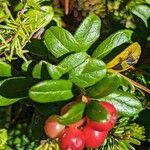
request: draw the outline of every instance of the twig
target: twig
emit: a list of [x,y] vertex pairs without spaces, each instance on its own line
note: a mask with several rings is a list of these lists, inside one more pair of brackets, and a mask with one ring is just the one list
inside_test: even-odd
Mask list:
[[65,14],[68,15],[69,11],[69,0],[65,0],[65,5],[64,3],[65,7]]

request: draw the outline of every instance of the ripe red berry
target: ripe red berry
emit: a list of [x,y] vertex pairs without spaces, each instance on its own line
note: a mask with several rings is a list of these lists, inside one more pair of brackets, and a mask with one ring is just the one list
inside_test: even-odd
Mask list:
[[59,141],[60,149],[63,150],[83,150],[85,143],[85,139],[82,131],[77,128],[69,127],[70,128],[66,128],[61,136],[60,135]]
[[105,108],[108,112],[109,113],[109,117],[107,121],[103,122],[97,122],[87,117],[87,124],[94,129],[100,131],[108,131],[112,129],[116,122],[118,114],[116,109],[111,103],[103,101],[102,102],[101,100],[99,104]]
[[54,139],[52,138],[56,138],[59,137],[62,132],[65,128],[65,126],[59,123],[58,120],[59,116],[57,115],[53,115],[49,117],[46,121],[44,126],[44,130],[46,134],[48,137]]
[[97,148],[102,145],[107,137],[108,132],[106,131],[101,132],[93,129],[87,125],[84,127],[83,126],[83,131],[85,139],[85,146],[89,148]]

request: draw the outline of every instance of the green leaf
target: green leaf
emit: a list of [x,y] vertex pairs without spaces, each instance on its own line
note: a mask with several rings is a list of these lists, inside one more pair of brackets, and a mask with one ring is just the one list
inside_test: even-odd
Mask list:
[[21,67],[22,70],[26,72],[27,70],[28,72],[28,69],[29,65],[34,61],[30,60],[28,61],[23,63]]
[[50,79],[50,77],[49,73],[47,69],[47,62],[42,60],[39,62],[39,63],[34,66],[32,73],[33,78],[42,79]]
[[29,95],[31,99],[37,102],[43,103],[59,101],[67,100],[73,97],[72,90],[71,92],[72,84],[69,80],[45,80],[47,81],[43,81],[37,84],[32,87],[31,88],[29,92]]
[[53,65],[49,63],[47,63],[47,68],[48,72],[52,79],[59,79],[62,75],[61,68],[58,67],[60,66]]
[[47,56],[49,52],[46,47],[44,43],[40,40],[34,39],[33,40],[32,38],[31,43],[28,43],[25,48],[25,49],[34,54],[40,56]]
[[3,97],[1,94],[0,96],[0,106],[7,106],[17,102],[18,101],[22,99],[20,98],[9,98]]
[[72,54],[63,59],[58,65],[59,68],[61,68],[61,71],[63,74],[70,71],[74,68],[83,63],[86,59],[90,57],[86,52],[81,52],[73,54]]
[[106,73],[106,70],[104,62],[93,58],[88,58],[90,59],[87,59],[81,64],[80,65],[73,69],[69,72],[69,76],[70,80],[78,86],[83,88],[88,87],[92,85],[93,85],[104,77]]
[[40,61],[39,63],[34,66],[32,73],[32,77],[34,78],[41,79],[41,71],[42,69],[43,61]]
[[150,6],[146,5],[137,5],[139,6],[135,6],[132,10],[132,13],[137,16],[141,19],[142,19],[145,24],[146,27],[148,27],[148,20],[150,16]]
[[22,99],[27,97],[28,95],[28,91],[29,87],[36,83],[36,81],[31,78],[19,77],[14,77],[12,78],[6,79],[0,82],[0,106],[5,106],[10,105],[20,100],[22,100]]
[[[7,98],[3,96],[0,94],[0,106],[5,106],[10,105],[20,100],[20,98]],[[0,87],[4,81],[5,83],[5,80],[1,81],[0,82]]]
[[85,51],[88,50],[89,47],[97,40],[100,35],[101,21],[99,17],[93,13],[91,14],[87,17],[85,19],[80,25],[77,30],[74,36],[75,38],[81,45],[84,49]]
[[120,78],[115,74],[109,74],[97,83],[91,87],[87,89],[87,96],[89,96],[93,98],[100,98],[106,96],[110,94],[114,91],[119,87],[121,82],[120,83]]
[[112,102],[112,103],[116,108],[121,116],[130,116],[128,117],[136,115],[142,110],[142,106],[140,101],[133,95],[129,93],[122,91],[116,91],[106,97],[103,97],[102,101],[103,100],[108,101]]
[[112,34],[101,43],[96,49],[93,53],[92,56],[96,58],[101,59],[111,52],[113,49],[121,45],[122,44],[126,43],[130,43],[131,41],[131,37],[133,33],[133,31],[125,29],[126,30],[120,30],[115,33]]
[[107,121],[107,120],[109,116],[109,115],[106,109],[100,105],[98,101],[92,101],[91,103],[87,105],[86,114],[89,118],[97,122],[103,122]]
[[60,116],[59,121],[61,124],[67,125],[72,124],[76,122],[77,122],[82,119],[86,104],[82,102],[80,102],[75,104],[62,116]]
[[38,81],[30,77],[13,77],[11,78],[10,78],[3,80],[2,84],[0,86],[0,90],[1,96],[8,98],[23,98],[28,96],[28,91],[31,86],[37,82]]
[[134,93],[135,92],[135,88],[133,84],[125,78],[121,76],[119,76],[121,83],[122,84],[120,84],[124,92],[125,91],[129,91],[130,93]]
[[50,27],[45,33],[44,38],[46,45],[49,51],[57,58],[63,56],[63,55],[74,51],[76,52],[81,51],[81,50],[78,43],[75,39],[71,34],[71,33],[64,29],[60,27]]
[[11,75],[11,67],[8,63],[4,62],[0,62],[0,77],[10,77]]

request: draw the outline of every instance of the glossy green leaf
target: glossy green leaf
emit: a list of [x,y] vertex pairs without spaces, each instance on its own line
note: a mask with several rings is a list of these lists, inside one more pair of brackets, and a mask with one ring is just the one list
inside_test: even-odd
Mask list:
[[63,59],[58,65],[59,68],[61,68],[61,72],[64,73],[68,72],[79,65],[83,63],[86,59],[90,57],[86,52],[81,52],[73,54],[72,54]]
[[44,43],[40,40],[34,39],[32,39],[30,43],[28,43],[25,47],[25,49],[29,51],[29,52],[39,56],[47,56],[49,52],[46,47]]
[[41,71],[42,69],[43,61],[40,61],[39,63],[34,66],[32,73],[32,77],[34,78],[41,79]]
[[30,87],[36,83],[37,83],[37,80],[34,79],[30,77],[11,77],[13,78],[9,78],[4,80],[3,81],[0,86],[0,93],[2,97],[11,98],[9,99],[14,98],[23,98],[28,96],[28,91]]
[[61,69],[62,70],[59,66],[53,65],[49,63],[47,63],[47,68],[48,72],[52,79],[59,79],[62,75]]
[[101,43],[96,49],[93,53],[92,56],[95,58],[101,59],[111,52],[113,49],[121,45],[122,44],[126,43],[130,43],[131,41],[131,37],[133,33],[133,31],[131,30],[126,29],[124,30],[120,30],[112,34]]
[[70,71],[69,74],[69,76],[70,80],[78,86],[83,88],[88,87],[92,85],[93,85],[104,77],[106,73],[106,70],[104,62],[93,58],[90,58],[88,59],[78,66]]
[[81,102],[75,104],[62,116],[60,116],[59,121],[61,124],[67,125],[72,124],[76,122],[77,122],[82,119],[86,104],[85,106],[85,103]]
[[101,100],[104,100],[112,102],[112,103],[116,108],[121,116],[130,116],[128,117],[136,115],[142,110],[142,106],[140,101],[133,95],[129,93],[122,91],[116,91],[114,92],[106,97],[105,97]]
[[141,19],[142,19],[145,24],[146,27],[148,27],[148,20],[150,16],[150,6],[146,5],[138,5],[136,6],[132,9],[132,13],[137,16]]
[[86,114],[89,118],[97,122],[103,122],[107,121],[107,120],[109,116],[109,115],[106,109],[100,105],[98,101],[92,101],[91,103],[87,105]]
[[81,23],[76,32],[74,36],[77,41],[81,44],[85,51],[88,50],[89,47],[97,40],[100,35],[101,21],[99,17],[93,13],[91,14],[85,18],[83,22]]
[[31,99],[37,102],[43,103],[59,101],[67,100],[73,97],[72,90],[71,92],[72,86],[72,82],[71,82],[68,80],[45,80],[47,81],[43,81],[37,84],[32,87],[31,88],[29,92],[29,95]]
[[[2,96],[1,92],[0,94],[0,106],[5,106],[10,105],[20,100],[20,98],[8,98],[4,96]],[[0,87],[4,81],[5,83],[5,80],[1,81],[0,82]]]
[[0,106],[7,106],[17,102],[18,101],[22,99],[20,98],[9,98],[3,97],[1,94],[0,96]]
[[94,98],[100,98],[106,96],[110,94],[114,91],[119,87],[121,82],[119,77],[115,74],[109,74],[101,80],[91,87],[87,89],[86,94],[86,95],[91,97]]
[[46,45],[49,51],[57,58],[63,56],[63,55],[74,51],[77,52],[81,51],[81,50],[78,43],[72,35],[71,33],[64,29],[60,27],[50,27],[45,33],[44,38]]
[[8,63],[4,62],[1,61],[0,64],[0,77],[10,77],[11,75],[11,67]]
[[49,73],[47,69],[47,64],[49,64],[45,61],[40,61],[39,63],[34,66],[32,73],[32,77],[38,79],[50,79],[50,77]]
[[13,78],[6,79],[0,82],[0,106],[5,106],[10,105],[14,103],[27,97],[28,97],[28,90],[31,86],[37,82],[37,81],[32,78],[20,77],[11,77]]

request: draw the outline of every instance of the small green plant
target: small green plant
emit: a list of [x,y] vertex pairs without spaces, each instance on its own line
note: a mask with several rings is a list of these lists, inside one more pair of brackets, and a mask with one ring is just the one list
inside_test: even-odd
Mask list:
[[[67,115],[61,116],[59,122],[62,124],[76,123],[82,119],[85,111],[86,111],[89,118],[97,122],[108,119],[110,116],[108,112],[97,103],[106,102],[111,103],[116,108],[119,117],[128,117],[132,118],[138,115],[140,111],[144,109],[142,103],[134,94],[135,90],[134,83],[129,81],[121,74],[119,72],[129,69],[132,65],[136,64],[140,56],[141,50],[140,45],[132,40],[133,31],[128,29],[120,30],[110,35],[95,48],[92,46],[98,39],[100,35],[101,21],[99,17],[92,13],[84,19],[73,35],[67,30],[57,26],[52,26],[46,30],[43,36],[43,41],[39,40],[33,40],[25,45],[28,52],[28,61],[24,62],[20,65],[14,65],[14,62],[20,64],[20,60],[16,60],[10,63],[5,60],[0,62],[0,74],[1,78],[0,85],[0,106],[10,105],[16,102],[24,102],[32,104],[35,108],[40,103],[42,103],[38,107],[38,111],[43,111],[44,116],[49,116],[49,111],[54,114],[50,108],[54,109],[54,104],[58,103],[62,104],[74,100],[77,96],[90,97],[91,102],[86,109],[85,104],[80,103],[71,108],[67,113]],[[105,62],[107,56],[113,53],[118,46],[122,46],[124,44],[130,44],[130,46],[108,63]],[[95,108],[100,111],[94,112]],[[41,107],[46,103],[44,109]]]

